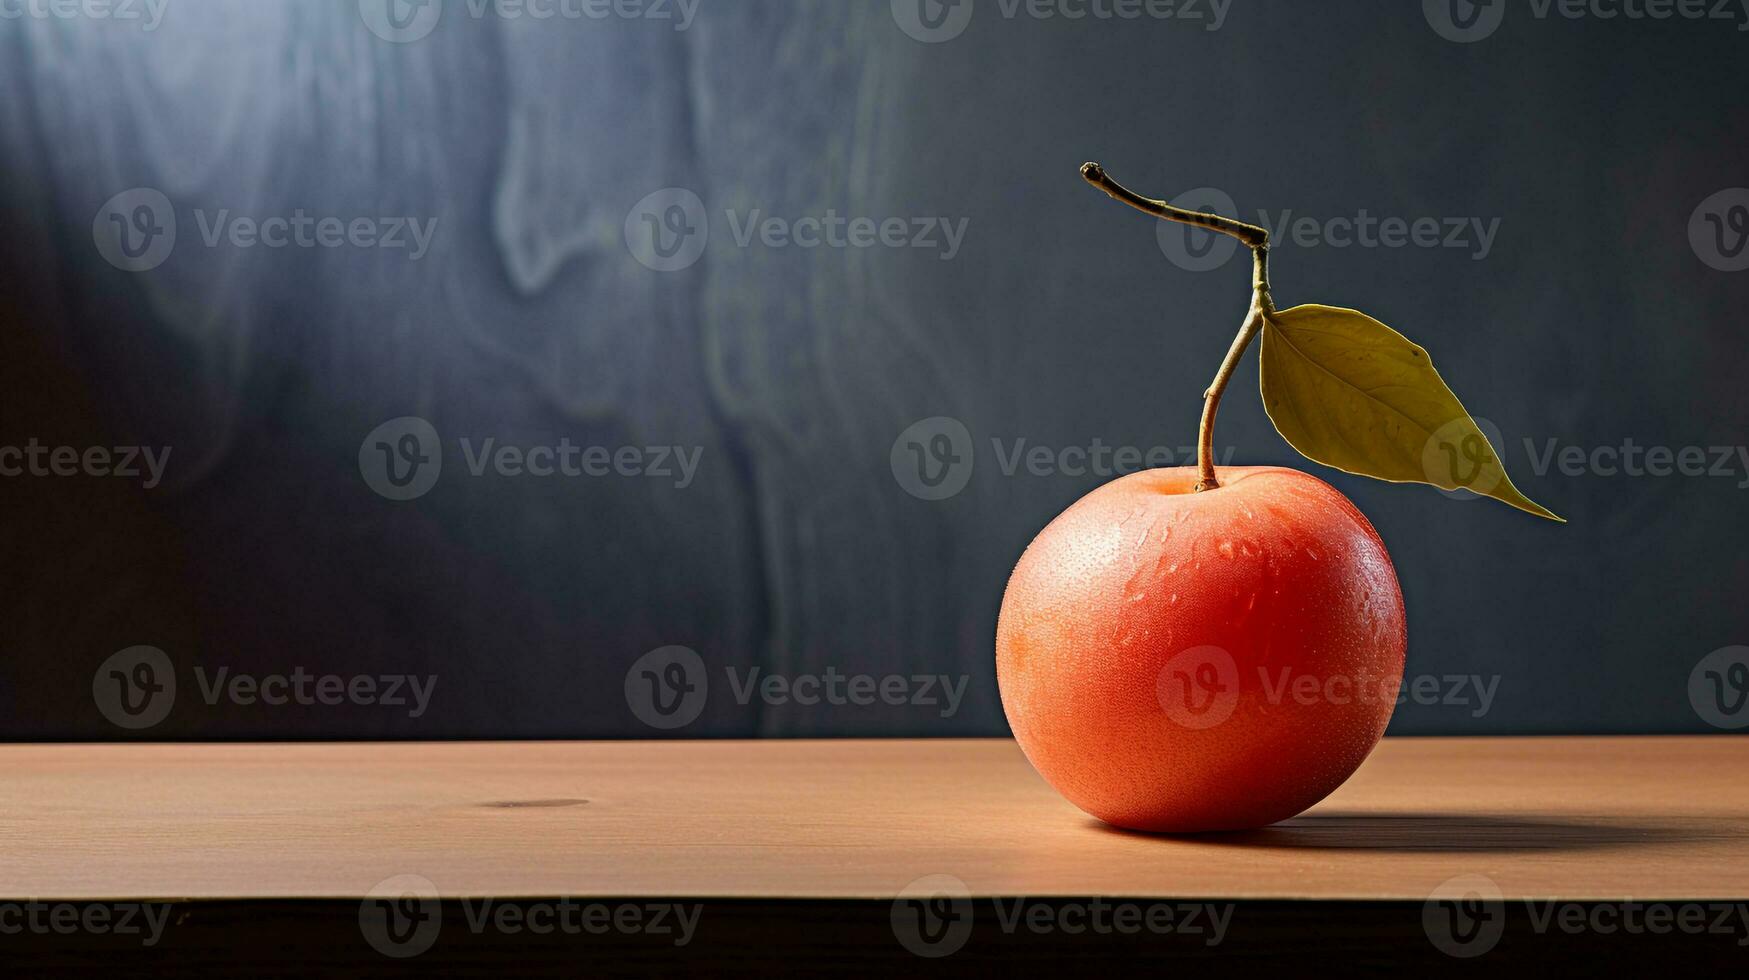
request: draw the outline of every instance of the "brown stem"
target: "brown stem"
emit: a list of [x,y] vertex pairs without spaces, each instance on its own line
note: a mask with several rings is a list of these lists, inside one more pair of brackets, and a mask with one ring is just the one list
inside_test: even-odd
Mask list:
[[1087,181],[1117,200],[1158,218],[1184,223],[1229,235],[1246,244],[1252,251],[1254,259],[1253,301],[1247,315],[1212,384],[1204,393],[1204,406],[1198,434],[1198,481],[1194,488],[1196,493],[1220,487],[1214,464],[1213,427],[1220,400],[1245,351],[1263,327],[1266,318],[1274,312],[1268,277],[1268,233],[1266,229],[1217,214],[1192,211],[1138,195],[1111,179],[1099,164],[1090,162],[1082,165],[1081,174]]
[[1134,193],[1108,176],[1099,163],[1089,162],[1082,165],[1080,173],[1087,181],[1117,200],[1159,218],[1193,225],[1232,236],[1253,249],[1267,246],[1269,235],[1267,229],[1213,213],[1198,212],[1176,207],[1163,201],[1146,198]]

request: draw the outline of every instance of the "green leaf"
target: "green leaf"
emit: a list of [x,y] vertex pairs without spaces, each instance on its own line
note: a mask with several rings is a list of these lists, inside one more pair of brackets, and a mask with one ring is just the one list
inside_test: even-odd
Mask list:
[[1426,351],[1389,327],[1357,311],[1308,304],[1269,315],[1264,323],[1261,359],[1261,387],[1265,408],[1277,429],[1296,450],[1312,460],[1352,473],[1393,482],[1419,482],[1450,490],[1462,488],[1491,497],[1532,514],[1557,521],[1564,520],[1527,498],[1514,487],[1493,447],[1434,368]]

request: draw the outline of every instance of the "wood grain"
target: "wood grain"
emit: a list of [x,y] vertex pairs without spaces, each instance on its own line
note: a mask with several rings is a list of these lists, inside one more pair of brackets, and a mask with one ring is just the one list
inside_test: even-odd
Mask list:
[[1156,837],[1115,831],[1074,810],[1035,775],[1012,742],[1004,740],[369,744],[14,745],[0,748],[0,898],[111,899],[357,898],[391,875],[422,874],[446,897],[890,898],[919,876],[951,873],[977,895],[1170,897],[1174,898],[1418,900],[1456,874],[1487,874],[1509,899],[1735,899],[1749,896],[1749,742],[1728,737],[1386,740],[1351,782],[1306,815],[1262,831],[1192,838]]

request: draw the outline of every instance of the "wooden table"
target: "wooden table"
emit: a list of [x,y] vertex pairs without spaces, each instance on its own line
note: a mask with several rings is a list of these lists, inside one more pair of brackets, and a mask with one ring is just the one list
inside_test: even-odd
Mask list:
[[[1374,963],[1441,969],[1465,962],[1440,951],[1428,923],[1444,897],[1493,900],[1507,922],[1487,961],[1643,957],[1654,963],[1727,955],[1749,964],[1749,915],[1732,934],[1603,934],[1594,922],[1574,934],[1534,919],[1551,899],[1619,916],[1626,902],[1726,907],[1749,896],[1749,739],[1705,738],[1389,739],[1338,793],[1299,818],[1256,832],[1173,838],[1118,832],[1080,813],[1041,782],[1011,741],[867,741],[355,744],[14,745],[0,748],[0,910],[30,899],[76,905],[167,901],[175,918],[149,951],[116,936],[0,934],[0,951],[69,966],[92,950],[132,953],[132,965],[236,967],[243,958],[391,967],[360,935],[366,896],[412,889],[441,910],[442,932],[418,962],[494,971],[497,955],[578,962],[578,943],[621,968],[658,970],[682,957],[757,973],[773,950],[883,971],[921,963],[897,933],[915,898],[961,902],[980,929],[934,966],[969,966],[1121,954],[1266,963],[1271,956],[1346,950]],[[526,911],[561,898],[608,907],[701,906],[695,937],[683,950],[648,935],[565,936],[472,927],[487,897]],[[1181,935],[1069,935],[1062,927],[1098,898],[1140,907],[1234,908],[1221,945]],[[1007,920],[1037,904],[1046,933]]]

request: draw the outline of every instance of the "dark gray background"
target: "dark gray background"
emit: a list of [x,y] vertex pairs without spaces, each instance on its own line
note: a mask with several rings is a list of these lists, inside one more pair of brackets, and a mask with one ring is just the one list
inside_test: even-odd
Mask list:
[[[627,668],[648,649],[686,644],[712,666],[711,698],[686,735],[995,734],[1005,730],[991,663],[994,622],[1007,572],[1034,532],[1103,477],[1004,475],[989,440],[1178,447],[1193,441],[1199,399],[1247,303],[1247,263],[1188,273],[1165,260],[1152,222],[1085,187],[1075,169],[1090,158],[1145,194],[1220,187],[1248,218],[1270,213],[1502,219],[1492,250],[1277,245],[1276,299],[1361,307],[1424,345],[1471,410],[1497,426],[1519,487],[1573,522],[1559,527],[1494,504],[1350,477],[1297,460],[1261,411],[1253,353],[1228,397],[1216,438],[1240,462],[1304,465],[1355,499],[1392,549],[1410,614],[1409,674],[1497,677],[1493,704],[1403,704],[1395,733],[1712,731],[1688,703],[1689,674],[1711,650],[1748,641],[1744,468],[1716,478],[1538,474],[1524,446],[1736,446],[1745,441],[1748,273],[1716,272],[1690,246],[1690,215],[1710,194],[1749,183],[1749,35],[1721,21],[1540,20],[1519,0],[1493,35],[1468,45],[1441,38],[1418,3],[1233,0],[1225,21],[1009,19],[984,0],[959,38],[923,44],[900,31],[887,0],[703,0],[694,24],[473,18],[451,8],[427,39],[391,45],[369,32],[352,0],[172,0],[158,30],[89,19],[0,21],[0,318],[0,444],[172,445],[171,481],[152,492],[118,479],[0,479],[0,734],[21,738],[120,737],[92,703],[92,672],[117,649],[151,643],[177,663],[182,692],[153,737],[649,736],[623,694]],[[502,442],[701,446],[697,480],[470,478],[454,442],[462,435]],[[205,248],[192,214],[239,213],[438,218],[436,245],[421,261],[387,250]],[[255,673],[436,674],[431,710],[204,704],[190,676],[195,666]],[[953,216],[970,220],[962,252],[737,247],[724,211],[773,215]],[[968,675],[962,708],[738,705],[722,679],[726,665],[783,673]],[[446,439],[444,474],[426,497],[394,504],[367,488],[357,461],[366,432],[405,414],[426,417]],[[689,187],[710,209],[711,237],[701,262],[677,273],[646,270],[623,244],[626,215],[648,192]],[[169,262],[137,275],[104,263],[91,221],[115,193],[143,185],[168,194],[183,226]],[[931,415],[961,419],[979,454],[964,492],[933,503],[904,492],[888,463],[898,434]]]

